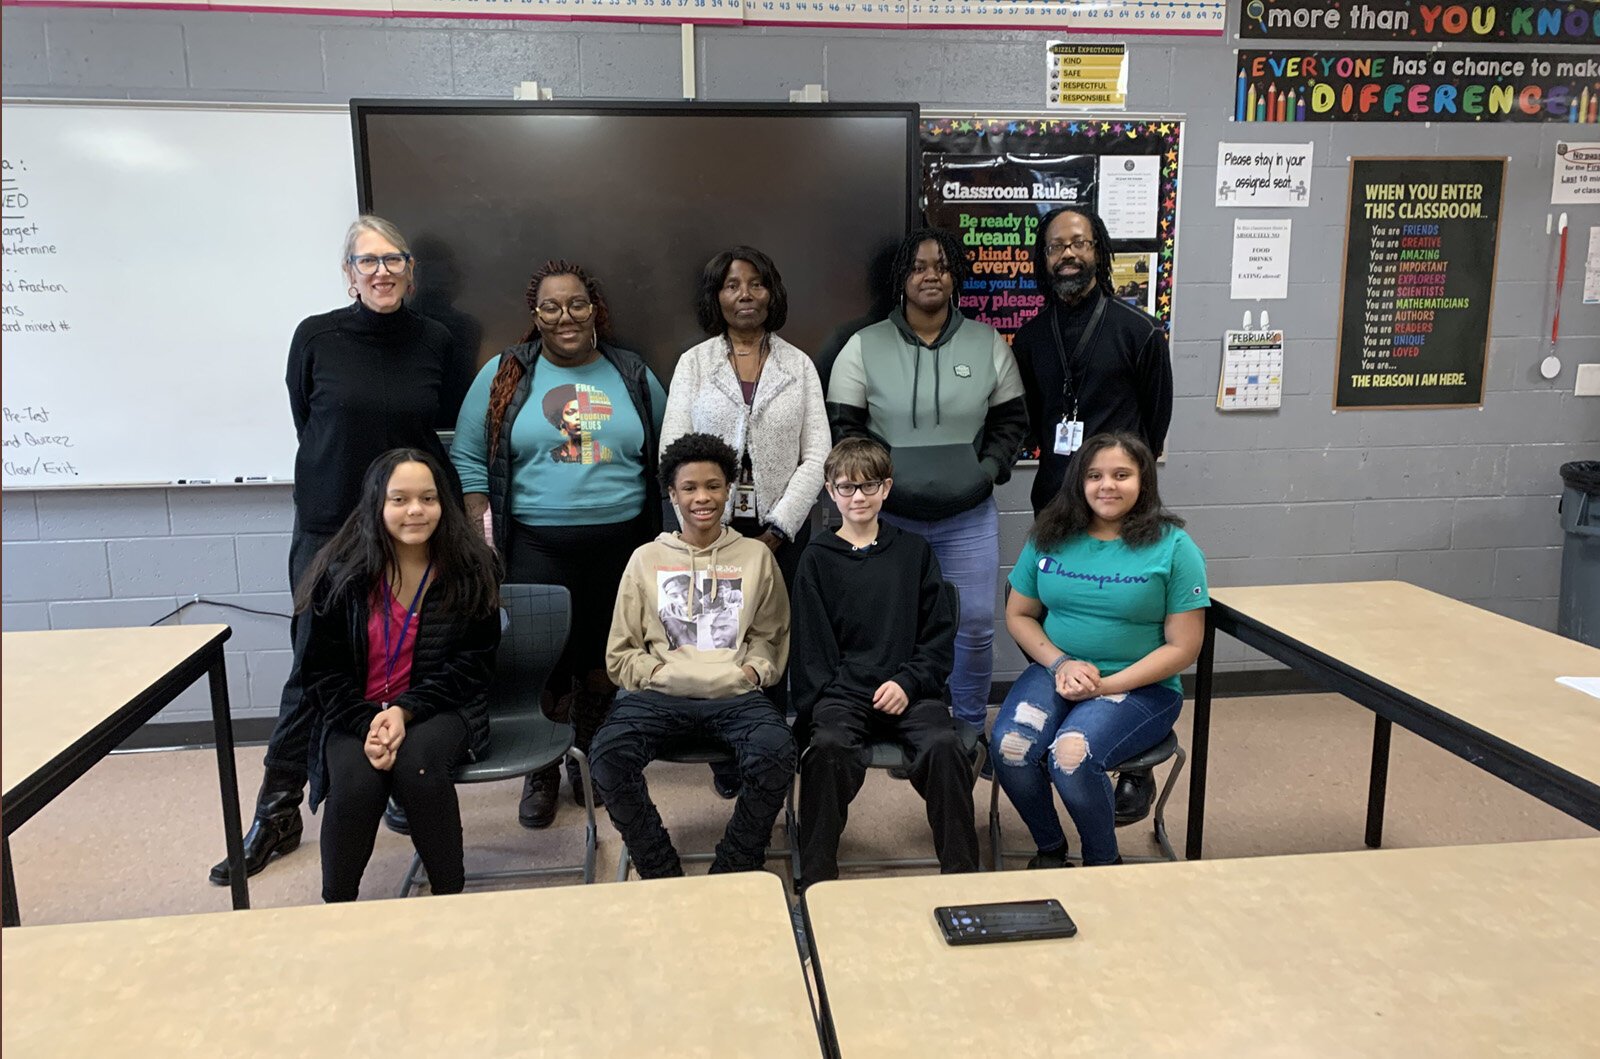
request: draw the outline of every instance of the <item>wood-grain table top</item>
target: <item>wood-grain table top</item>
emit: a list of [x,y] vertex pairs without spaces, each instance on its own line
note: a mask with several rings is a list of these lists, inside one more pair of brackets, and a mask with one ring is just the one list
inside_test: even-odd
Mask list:
[[[1564,841],[818,883],[805,895],[825,994],[843,1057],[1111,1055],[1188,1056],[1591,1056],[1600,1054],[1600,838]],[[1059,898],[1080,929],[1073,939],[953,947],[946,944],[932,912],[939,905]]]

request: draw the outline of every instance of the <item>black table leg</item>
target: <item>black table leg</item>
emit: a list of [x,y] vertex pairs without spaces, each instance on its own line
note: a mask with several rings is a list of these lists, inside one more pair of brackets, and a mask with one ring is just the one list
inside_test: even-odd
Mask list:
[[236,910],[249,908],[248,881],[244,855],[230,707],[224,656],[219,648],[216,660],[209,670],[209,678],[215,738],[233,906]]
[[1383,819],[1386,796],[1387,775],[1392,723],[1379,714],[1375,719],[1369,787],[1369,797],[1365,841],[1368,848],[1380,848],[1382,843]]
[[1190,786],[1185,857],[1189,860],[1201,860],[1202,852],[1205,796],[1216,632],[1211,613],[1208,607],[1203,641],[1197,664],[1192,742],[1189,766]]
[[8,835],[3,839],[3,863],[0,867],[3,872],[3,878],[0,882],[3,893],[0,898],[0,925],[11,927],[20,925],[20,914],[17,894],[15,886],[11,854]]

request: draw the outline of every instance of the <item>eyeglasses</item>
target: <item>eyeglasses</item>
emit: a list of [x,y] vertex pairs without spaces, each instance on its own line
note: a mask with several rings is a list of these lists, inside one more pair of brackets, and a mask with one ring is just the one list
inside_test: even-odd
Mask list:
[[1075,253],[1081,253],[1095,248],[1095,241],[1090,238],[1079,237],[1068,241],[1055,240],[1046,244],[1045,251],[1047,258],[1055,258],[1060,256],[1069,249]]
[[848,498],[853,497],[858,490],[865,496],[875,496],[884,485],[880,479],[860,483],[848,482],[837,482],[831,487],[838,495]]
[[575,322],[581,323],[587,320],[594,314],[594,303],[584,299],[575,299],[563,305],[552,301],[542,302],[536,306],[534,311],[538,318],[546,323],[553,324],[558,322],[564,311]]
[[405,252],[378,255],[352,255],[346,259],[348,263],[357,273],[367,276],[377,275],[380,265],[388,274],[396,274],[406,271],[412,260],[412,254]]

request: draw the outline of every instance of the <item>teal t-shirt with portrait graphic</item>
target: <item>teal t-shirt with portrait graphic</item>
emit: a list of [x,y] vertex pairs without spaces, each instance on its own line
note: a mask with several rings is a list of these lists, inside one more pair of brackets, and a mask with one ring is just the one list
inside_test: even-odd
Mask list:
[[[577,368],[560,367],[538,359],[528,398],[512,424],[510,436],[511,478],[510,511],[516,520],[528,525],[600,525],[627,521],[641,514],[645,498],[644,427],[620,374],[604,357]],[[463,402],[451,456],[461,476],[463,492],[489,492],[485,430],[491,385],[500,363],[497,356],[480,370]],[[666,395],[652,373],[648,373],[657,431],[665,411]]]
[[[1164,624],[1167,615],[1209,606],[1204,555],[1185,530],[1169,526],[1157,542],[1135,548],[1118,539],[1105,542],[1082,533],[1043,553],[1028,539],[1008,580],[1014,590],[1044,604],[1043,629],[1052,643],[1073,657],[1094,663],[1104,677],[1125,669],[1165,643]],[[1181,681],[1174,675],[1162,684],[1181,692]]]

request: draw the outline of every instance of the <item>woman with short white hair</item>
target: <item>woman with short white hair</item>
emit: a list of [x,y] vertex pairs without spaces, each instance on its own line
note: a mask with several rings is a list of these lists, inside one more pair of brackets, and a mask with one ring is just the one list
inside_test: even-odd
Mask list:
[[[345,234],[341,263],[351,303],[304,319],[295,331],[289,350],[286,382],[298,442],[294,478],[295,518],[289,553],[290,590],[294,591],[314,555],[331,540],[357,504],[365,470],[383,453],[402,448],[420,450],[451,466],[436,429],[453,426],[461,395],[451,386],[453,342],[445,327],[420,315],[405,302],[416,286],[417,263],[404,236],[391,222],[369,214],[355,219]],[[300,807],[306,785],[312,719],[302,705],[301,669],[307,621],[291,619],[292,660],[265,760],[265,773],[244,850],[248,876],[257,874],[274,858],[298,848],[303,828]],[[211,869],[209,881],[219,886],[231,883],[226,859]],[[454,481],[442,484],[460,494]]]

